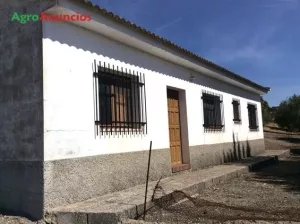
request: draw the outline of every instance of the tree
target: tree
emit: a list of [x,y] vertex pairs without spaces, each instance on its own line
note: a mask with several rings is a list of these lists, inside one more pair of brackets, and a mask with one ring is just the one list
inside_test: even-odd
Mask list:
[[272,122],[275,122],[275,119],[278,108],[278,106],[274,106],[270,108],[270,114]]
[[271,115],[270,115],[271,113],[270,108],[267,102],[261,97],[261,103],[262,111],[263,125],[265,125],[270,122],[272,121]]
[[300,95],[295,95],[294,93],[294,95],[285,100],[281,102],[277,110],[275,120],[278,125],[282,128],[286,129],[288,131],[299,131],[300,129]]

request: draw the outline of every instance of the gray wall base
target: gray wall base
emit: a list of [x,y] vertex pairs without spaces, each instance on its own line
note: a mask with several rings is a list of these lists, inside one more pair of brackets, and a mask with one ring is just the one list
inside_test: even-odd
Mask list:
[[[148,157],[148,151],[143,151],[115,154],[41,162],[4,161],[0,162],[0,209],[13,211],[19,214],[35,219],[41,218],[46,210],[55,207],[85,200],[90,198],[125,189],[137,185],[145,183]],[[234,161],[250,155],[254,156],[258,153],[264,151],[264,139],[246,142],[217,144],[213,145],[190,146],[190,158],[192,170],[200,169],[210,166]],[[150,181],[154,181],[160,178],[172,175],[171,170],[170,152],[169,149],[158,149],[152,151],[150,175]]]
[[41,219],[43,216],[43,195],[44,191],[43,182],[43,162],[33,161],[21,162],[23,161],[0,161],[0,211],[6,213],[14,215],[20,215],[28,217],[35,220]]
[[207,145],[194,146],[190,146],[190,156],[191,166],[193,170],[204,168],[210,166],[222,164],[224,163],[236,161],[249,156],[254,156],[264,151],[265,149],[264,139],[257,139],[259,140],[244,141],[232,143],[227,143]]
[[[52,161],[45,162],[45,172],[44,176],[45,180],[45,207],[49,208],[80,201],[93,197],[128,188],[140,184],[144,184],[146,176],[148,156],[148,151],[141,151],[126,153],[87,157],[83,158]],[[190,158],[192,170],[196,170],[210,166],[217,165],[238,160],[247,156],[253,156],[264,151],[264,138],[257,140],[235,143],[227,143],[210,145],[194,146],[190,146]],[[152,152],[150,175],[150,181],[158,180],[161,176],[164,177],[172,175],[171,170],[170,152],[169,149],[159,149]]]
[[[145,183],[146,177],[148,158],[148,151],[133,152],[98,156],[84,157],[84,158],[49,161],[45,161],[45,171],[44,175],[45,181],[45,207],[49,208],[64,204],[80,201],[96,196],[128,188],[136,185]],[[170,158],[170,153],[169,149],[152,150],[151,160],[150,181],[158,180],[161,176],[164,177],[171,175]]]

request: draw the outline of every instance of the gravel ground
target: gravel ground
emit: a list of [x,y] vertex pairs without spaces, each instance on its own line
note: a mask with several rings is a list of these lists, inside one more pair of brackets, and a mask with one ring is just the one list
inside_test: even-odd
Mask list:
[[146,221],[169,223],[300,223],[300,157],[294,156],[293,157],[281,160],[277,164],[265,168],[255,173],[247,174],[222,184],[206,189],[197,196],[193,196],[171,206],[165,207],[156,207],[150,210],[146,217]]
[[[157,207],[149,211],[145,221],[154,221],[160,223],[227,223],[244,224],[257,223],[261,224],[274,223],[282,224],[291,223],[300,223],[300,192],[300,158],[294,157],[289,160],[283,160],[276,166],[268,167],[256,173],[248,174],[220,185],[207,189],[196,197],[193,197],[175,205],[165,208],[161,208]],[[280,149],[300,148],[300,134],[288,134],[271,125],[265,128],[265,141],[266,149],[275,150]],[[0,224],[44,224],[44,221],[36,222],[32,222],[25,218],[14,216],[6,216],[0,215]]]
[[4,216],[0,215],[0,223],[3,224],[36,224],[36,222],[32,222],[25,218],[14,216]]

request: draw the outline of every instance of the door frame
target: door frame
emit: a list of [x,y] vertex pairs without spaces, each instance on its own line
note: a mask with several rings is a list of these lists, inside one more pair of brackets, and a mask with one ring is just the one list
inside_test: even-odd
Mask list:
[[[178,91],[179,111],[180,132],[181,150],[181,159],[182,163],[181,164],[172,166],[171,159],[171,154],[170,157],[170,162],[172,170],[172,172],[177,172],[192,168],[191,167],[190,164],[189,141],[188,136],[188,126],[186,96],[186,91],[183,89],[176,88],[171,86],[167,86],[166,89],[166,102],[168,103],[168,89]],[[169,131],[169,123],[167,120],[168,124],[168,134],[170,134]],[[167,106],[167,116],[169,116],[168,111],[168,104]],[[169,145],[170,143],[170,138],[169,140]]]
[[179,92],[176,90],[171,89],[167,89],[167,96],[168,110],[169,132],[169,139],[171,159],[171,164],[172,166],[177,165],[179,165],[183,163],[182,154],[182,142],[181,135],[182,129],[181,131],[180,112],[180,107]]

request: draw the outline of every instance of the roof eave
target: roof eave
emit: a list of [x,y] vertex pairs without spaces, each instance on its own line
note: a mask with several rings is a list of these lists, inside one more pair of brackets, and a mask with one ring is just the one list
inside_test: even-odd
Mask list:
[[187,50],[159,36],[141,27],[140,27],[133,23],[119,16],[114,14],[99,6],[94,4],[87,0],[70,0],[78,3],[84,7],[86,7],[90,10],[94,11],[111,20],[118,23],[123,25],[151,39],[162,44],[167,47],[183,55],[192,59],[196,62],[202,65],[205,65],[215,71],[224,76],[242,84],[247,85],[252,89],[257,90],[254,92],[261,94],[265,94],[269,92],[271,88],[262,86],[233,72],[230,71],[223,67],[218,65]]

